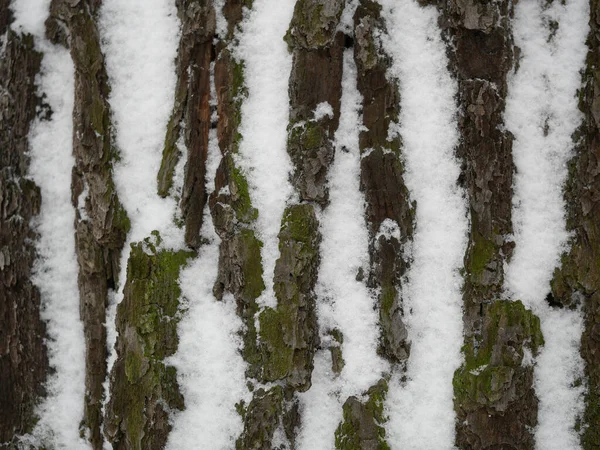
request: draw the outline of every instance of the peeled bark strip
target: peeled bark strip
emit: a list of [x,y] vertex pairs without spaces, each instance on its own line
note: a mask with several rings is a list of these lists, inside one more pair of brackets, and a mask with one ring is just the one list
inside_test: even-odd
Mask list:
[[[409,200],[409,194],[403,179],[403,166],[400,156],[400,137],[393,131],[398,119],[400,104],[397,84],[386,77],[391,61],[384,52],[377,36],[386,29],[380,14],[382,6],[370,0],[362,0],[354,16],[355,35],[354,53],[358,71],[358,88],[363,97],[363,123],[366,128],[361,131],[359,141],[361,156],[361,188],[365,195],[367,207],[366,213],[370,239],[369,248],[371,271],[368,278],[369,287],[379,290],[379,306],[382,335],[380,351],[389,361],[400,363],[405,361],[409,354],[408,332],[403,320],[403,310],[400,300],[399,284],[409,264],[403,248],[412,239],[413,231],[414,209]],[[392,233],[397,228],[400,234]]]
[[80,312],[84,326],[86,345],[86,385],[85,410],[83,424],[89,430],[90,442],[94,448],[101,449],[103,440],[101,435],[103,386],[107,369],[106,331],[105,327],[108,290],[117,286],[120,254],[130,225],[127,215],[119,201],[112,176],[112,164],[117,154],[112,142],[109,105],[107,101],[109,89],[97,27],[94,16],[99,5],[97,1],[89,0],[76,1],[52,0],[50,16],[46,23],[46,33],[50,41],[69,47],[75,68],[75,104],[73,114],[73,147],[75,163],[72,173],[72,202],[76,212],[75,229],[76,249],[79,267],[78,283],[80,294]]
[[175,168],[181,156],[180,144],[187,148],[187,159],[184,172],[184,182],[181,194],[181,212],[185,228],[185,243],[192,248],[198,248],[200,244],[200,231],[203,219],[203,212],[207,199],[205,180],[211,112],[210,107],[210,65],[213,53],[213,39],[215,32],[215,12],[211,0],[176,0],[177,7],[182,26],[182,33],[176,62],[177,82],[173,111],[168,125],[162,161],[158,177],[158,194],[165,198],[172,191]]
[[127,268],[127,279],[124,290],[124,298],[117,308],[117,359],[111,373],[111,398],[107,406],[104,430],[114,449],[153,449],[164,448],[171,426],[169,420],[170,409],[184,409],[184,400],[179,390],[175,368],[164,363],[164,359],[174,354],[178,344],[177,329],[179,300],[181,292],[178,283],[180,269],[194,253],[186,251],[176,252],[160,248],[161,240],[158,232],[153,232],[153,236],[133,245]]
[[590,32],[588,36],[588,53],[580,98],[579,108],[584,114],[584,120],[576,135],[579,140],[574,157],[569,164],[569,177],[567,182],[565,196],[568,215],[567,225],[573,236],[569,253],[563,255],[561,268],[556,270],[552,283],[552,293],[548,298],[552,306],[566,307],[570,308],[583,307],[585,329],[581,341],[581,354],[585,362],[585,373],[587,380],[587,391],[585,399],[585,409],[581,425],[581,445],[586,450],[596,449],[600,440],[600,293],[598,289],[600,284],[600,81],[600,3],[596,0],[591,0],[590,5]]
[[533,430],[537,422],[538,402],[533,389],[533,367],[522,363],[526,352],[536,353],[543,340],[539,328],[539,320],[520,303],[499,301],[504,278],[503,264],[511,255],[513,244],[504,237],[512,233],[511,211],[512,207],[512,136],[501,129],[507,88],[506,76],[513,64],[514,49],[510,23],[512,2],[491,3],[459,0],[440,5],[442,12],[441,24],[454,49],[451,56],[459,84],[459,98],[460,106],[459,129],[462,138],[457,152],[463,163],[462,180],[468,193],[471,216],[471,236],[465,259],[465,283],[464,292],[465,362],[454,375],[455,409],[457,414],[456,443],[459,448],[478,449],[497,447],[516,449],[534,449]]
[[34,242],[36,235],[30,227],[31,219],[39,213],[41,200],[40,189],[27,177],[29,165],[28,153],[28,136],[30,125],[35,116],[39,100],[35,92],[35,76],[39,72],[42,55],[34,50],[34,41],[32,35],[19,35],[9,28],[12,19],[8,0],[0,0],[0,7],[0,445],[11,441],[16,436],[30,431],[34,424],[33,410],[37,398],[44,394],[42,385],[48,369],[48,360],[44,343],[45,325],[40,316],[40,293],[30,280],[35,255]]

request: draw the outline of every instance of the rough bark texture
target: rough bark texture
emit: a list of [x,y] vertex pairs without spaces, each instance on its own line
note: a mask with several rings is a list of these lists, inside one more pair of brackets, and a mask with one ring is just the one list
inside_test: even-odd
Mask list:
[[600,293],[597,289],[600,285],[600,68],[600,3],[596,0],[591,0],[590,5],[590,33],[588,37],[589,50],[584,74],[579,106],[584,115],[584,122],[575,134],[578,141],[575,154],[569,165],[569,177],[565,192],[568,216],[567,226],[573,234],[570,251],[563,256],[561,268],[556,270],[552,284],[552,292],[548,299],[552,306],[574,308],[583,306],[585,328],[581,341],[581,354],[585,362],[585,373],[587,380],[587,391],[585,401],[585,410],[581,425],[582,446],[586,450],[596,449],[600,440]]
[[352,395],[347,399],[343,406],[343,419],[335,433],[335,448],[341,450],[389,450],[390,448],[385,439],[386,432],[382,425],[386,420],[383,407],[388,388],[386,380],[381,380],[378,384],[372,387],[363,395],[364,401]]
[[255,316],[258,311],[256,300],[264,289],[261,253],[262,243],[256,238],[253,226],[259,212],[252,206],[245,176],[235,163],[234,155],[238,153],[241,136],[239,130],[241,115],[241,105],[246,96],[244,77],[243,64],[235,60],[225,45],[233,40],[233,33],[238,22],[241,18],[242,2],[229,1],[225,4],[224,13],[228,22],[229,36],[216,45],[218,54],[214,70],[214,80],[218,103],[217,107],[218,117],[217,131],[220,149],[223,155],[215,177],[215,188],[209,199],[209,204],[215,228],[221,239],[218,276],[214,288],[214,293],[217,299],[221,300],[224,293],[231,293],[236,300],[238,313],[245,325],[243,355],[248,364],[247,375],[252,378],[259,377],[261,358],[256,344],[257,338]]
[[28,135],[30,124],[35,117],[39,100],[35,92],[35,77],[39,70],[42,55],[34,50],[34,41],[32,35],[20,35],[9,29],[12,19],[7,0],[0,0],[0,446],[12,440],[14,436],[28,432],[34,423],[33,408],[37,398],[44,394],[42,384],[47,372],[48,362],[44,343],[45,326],[40,317],[40,295],[30,278],[35,255],[34,247],[35,233],[30,227],[31,219],[39,213],[41,200],[40,189],[28,177]]
[[103,386],[106,377],[107,365],[106,332],[105,327],[108,290],[117,286],[120,254],[130,225],[127,215],[119,201],[112,176],[112,164],[117,155],[113,143],[108,101],[109,87],[100,45],[100,39],[94,16],[99,5],[99,1],[89,0],[70,1],[62,0],[53,0],[50,9],[50,15],[46,23],[46,33],[49,41],[69,47],[75,70],[75,100],[73,114],[73,148],[75,163],[72,173],[72,203],[76,211],[75,230],[76,251],[79,266],[78,283],[80,295],[80,312],[84,327],[86,346],[86,390],[83,426],[89,430],[90,442],[95,449],[101,449],[103,440],[101,433]]
[[133,244],[127,268],[127,279],[124,290],[124,298],[117,308],[117,359],[111,373],[110,385],[111,398],[107,406],[104,430],[114,449],[164,449],[171,426],[169,419],[170,409],[184,409],[184,402],[179,390],[175,368],[164,363],[165,358],[174,354],[178,346],[177,325],[179,318],[178,306],[181,292],[178,283],[180,269],[194,253],[183,251],[175,252],[160,248],[161,240],[157,231],[152,236],[137,244]]
[[[493,3],[470,0],[455,0],[441,4],[441,25],[452,48],[451,61],[458,80],[459,126],[461,139],[457,152],[462,161],[462,180],[468,194],[471,223],[470,239],[465,259],[465,284],[464,291],[465,363],[454,375],[457,447],[468,449],[500,448],[509,449],[534,449],[533,430],[537,422],[537,401],[533,388],[533,367],[520,365],[525,349],[535,353],[541,340],[539,321],[523,308],[520,302],[497,302],[503,285],[503,265],[510,257],[514,244],[504,237],[512,233],[511,215],[513,166],[512,155],[512,136],[501,128],[507,88],[506,77],[513,64],[514,47],[511,29],[512,4],[509,0]],[[511,359],[497,356],[511,354]]]
[[203,212],[207,199],[205,181],[208,146],[208,136],[211,123],[210,96],[210,67],[213,51],[213,37],[215,33],[215,12],[211,0],[176,0],[178,14],[182,24],[182,33],[176,61],[177,81],[173,111],[168,126],[163,153],[163,158],[158,177],[158,194],[165,197],[172,191],[175,168],[181,156],[181,147],[185,148],[187,154],[182,191],[174,194],[180,197],[181,212],[185,230],[185,243],[194,249],[200,246],[200,231],[203,219]]
[[[365,195],[367,222],[369,230],[369,249],[371,270],[368,279],[369,286],[379,291],[379,306],[382,335],[380,352],[392,362],[404,362],[409,356],[408,332],[403,320],[403,310],[400,297],[400,280],[407,268],[409,262],[404,247],[412,238],[413,230],[414,210],[409,200],[409,194],[403,179],[403,166],[400,155],[401,141],[394,128],[398,120],[400,102],[397,84],[386,76],[392,60],[384,53],[378,37],[386,29],[380,14],[381,6],[370,0],[362,0],[354,16],[354,54],[358,75],[357,86],[363,97],[363,124],[366,128],[360,133],[359,142],[361,154],[361,188]],[[398,226],[400,238],[385,231]]]

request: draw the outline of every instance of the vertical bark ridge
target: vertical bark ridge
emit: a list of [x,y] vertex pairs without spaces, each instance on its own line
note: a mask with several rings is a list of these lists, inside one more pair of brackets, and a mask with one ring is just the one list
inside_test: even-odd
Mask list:
[[[360,185],[366,199],[366,219],[369,235],[370,270],[367,277],[367,285],[378,293],[378,302],[381,337],[378,351],[389,361],[404,366],[411,352],[401,299],[401,280],[409,266],[409,256],[405,248],[412,239],[413,232],[414,210],[403,177],[403,163],[401,159],[401,140],[395,129],[399,117],[400,101],[397,83],[388,78],[387,72],[391,64],[391,59],[383,50],[380,37],[386,30],[379,3],[371,0],[361,0],[354,15],[354,57],[357,67],[357,86],[362,98],[362,118],[364,127],[359,134],[359,145],[361,156],[361,174]],[[382,409],[387,390],[387,381],[383,379],[365,393],[366,398],[364,402],[353,396],[346,400],[343,407],[343,419],[336,431],[336,449],[362,448],[388,449],[383,426],[385,419]]]
[[511,28],[512,4],[509,0],[494,4],[475,1],[440,3],[442,28],[454,49],[449,55],[459,83],[459,130],[462,138],[457,151],[462,163],[461,183],[466,187],[470,208],[471,230],[465,261],[464,312],[465,362],[454,375],[455,410],[457,414],[456,443],[460,448],[480,449],[498,445],[506,448],[533,449],[533,429],[537,423],[537,400],[533,387],[533,367],[522,365],[525,348],[535,355],[543,342],[539,320],[519,302],[500,301],[504,277],[503,265],[510,258],[514,244],[507,238],[512,232],[512,135],[502,130],[507,84],[506,76],[513,66],[514,50]]
[[[274,290],[278,305],[274,308],[266,307],[259,315],[259,349],[261,360],[260,380],[264,383],[278,383],[274,388],[258,390],[245,413],[244,432],[237,444],[238,448],[253,448],[270,449],[277,430],[284,434],[292,448],[300,418],[295,392],[304,392],[310,388],[314,354],[319,344],[314,288],[320,260],[319,253],[320,236],[317,209],[328,204],[327,171],[333,159],[333,136],[339,124],[344,42],[343,34],[336,31],[345,4],[344,0],[299,0],[296,4],[289,30],[285,38],[294,59],[289,84],[290,108],[287,147],[293,166],[291,181],[300,199],[291,201],[284,211],[279,238],[280,255],[275,265],[274,278]],[[263,420],[263,409],[266,399],[278,405],[266,433],[257,434],[253,432]]]
[[80,312],[84,327],[86,346],[86,379],[85,412],[82,426],[89,430],[89,439],[94,449],[101,449],[103,440],[101,432],[103,387],[107,369],[106,331],[105,326],[108,291],[116,286],[118,279],[120,254],[130,227],[129,219],[118,198],[112,176],[112,163],[119,156],[113,142],[108,101],[109,87],[95,17],[100,2],[94,0],[74,2],[53,0],[50,7],[50,15],[46,23],[46,34],[49,40],[69,48],[75,68],[75,101],[73,115],[73,148],[75,163],[72,173],[72,203],[76,210],[75,229],[76,252],[79,266],[78,283],[80,295]]
[[39,188],[28,176],[29,160],[27,155],[29,130],[40,101],[35,92],[35,78],[39,71],[42,55],[34,49],[34,37],[28,34],[18,34],[10,28],[12,17],[8,0],[1,0],[0,5],[0,446],[13,440],[15,436],[29,432],[34,424],[34,407],[37,398],[44,394],[42,383],[48,370],[48,360],[44,340],[46,331],[44,322],[40,319],[40,293],[30,280],[35,257],[34,243],[37,234],[30,227],[31,220],[40,212],[41,196]]
[[[379,290],[380,320],[382,331],[381,353],[391,362],[402,363],[409,357],[408,333],[403,320],[403,310],[400,298],[400,280],[406,271],[409,263],[404,247],[412,240],[414,213],[403,178],[403,165],[400,154],[401,142],[394,128],[398,121],[400,102],[397,83],[389,80],[386,73],[390,65],[390,59],[383,51],[377,37],[380,32],[385,32],[385,26],[380,14],[381,6],[370,0],[360,2],[354,18],[355,32],[354,50],[358,73],[358,88],[363,97],[363,124],[365,128],[360,134],[361,168],[361,187],[366,197],[366,213],[370,239],[369,249],[371,272],[367,280],[370,287]],[[399,227],[399,238],[388,231]]]
[[589,48],[586,63],[586,68],[582,78],[582,88],[579,92],[579,107],[584,115],[583,123],[574,136],[577,143],[574,156],[569,164],[569,175],[565,191],[565,197],[567,208],[567,228],[573,233],[570,251],[563,255],[560,268],[555,271],[552,283],[552,290],[547,299],[551,305],[573,309],[582,307],[584,318],[584,330],[581,341],[580,351],[585,363],[585,373],[587,385],[583,418],[577,427],[581,432],[581,445],[586,450],[596,448],[600,439],[600,296],[598,289],[600,285],[600,204],[598,194],[600,190],[600,112],[598,100],[600,96],[599,72],[600,52],[600,4],[595,0],[590,2],[590,30],[587,43]]
[[215,229],[221,240],[219,251],[219,271],[213,291],[216,298],[220,301],[226,293],[232,294],[237,304],[237,312],[245,324],[242,353],[248,365],[247,376],[251,378],[258,378],[260,371],[260,356],[256,345],[257,335],[255,324],[255,315],[258,311],[256,300],[264,289],[262,264],[260,251],[262,244],[255,234],[254,227],[258,212],[251,204],[247,179],[236,162],[236,158],[239,153],[239,144],[242,137],[239,131],[241,119],[241,105],[247,94],[244,82],[244,63],[235,59],[228,45],[232,43],[236,27],[242,16],[242,8],[249,2],[229,1],[224,4],[223,12],[228,24],[228,36],[216,46],[218,54],[214,69],[214,79],[217,96],[218,125],[217,132],[220,150],[223,156],[216,173],[214,191],[210,194],[209,203]]
[[180,202],[182,219],[185,229],[185,243],[192,248],[198,248],[200,244],[200,233],[207,196],[205,181],[208,146],[208,137],[211,124],[210,95],[210,67],[214,51],[212,40],[215,34],[216,21],[214,8],[210,0],[177,0],[178,14],[182,23],[182,33],[176,63],[178,77],[175,94],[175,100],[165,139],[162,162],[158,175],[158,194],[165,198],[172,191],[175,168],[182,155],[181,147],[185,147],[187,156],[184,173],[184,179]]

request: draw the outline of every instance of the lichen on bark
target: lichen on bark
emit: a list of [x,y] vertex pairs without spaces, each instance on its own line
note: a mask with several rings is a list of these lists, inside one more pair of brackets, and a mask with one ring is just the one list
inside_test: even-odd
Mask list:
[[275,265],[274,289],[277,300],[277,308],[266,308],[260,315],[260,345],[263,356],[263,368],[262,378],[269,382],[283,380],[287,386],[300,391],[304,391],[310,389],[314,353],[319,342],[315,308],[315,297],[313,291],[320,259],[319,254],[319,246],[321,238],[313,205],[303,204],[288,207],[285,212],[279,239],[280,256]]

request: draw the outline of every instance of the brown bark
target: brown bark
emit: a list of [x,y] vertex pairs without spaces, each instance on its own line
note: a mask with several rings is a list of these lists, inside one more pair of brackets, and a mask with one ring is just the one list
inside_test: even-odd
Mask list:
[[583,85],[579,93],[579,107],[584,115],[583,123],[576,133],[577,145],[575,151],[575,155],[569,164],[569,177],[565,192],[568,217],[567,225],[573,236],[570,251],[563,256],[561,268],[556,270],[552,283],[552,292],[548,299],[551,305],[572,308],[582,307],[584,318],[584,330],[581,341],[581,354],[585,363],[585,374],[587,382],[587,392],[585,398],[585,411],[578,426],[582,431],[581,439],[582,447],[586,450],[596,449],[600,440],[600,294],[598,290],[600,283],[600,85],[600,69],[600,2],[593,0],[590,3],[590,30],[587,43],[589,47],[585,70],[582,81]]
[[173,111],[168,126],[163,153],[163,159],[158,176],[158,194],[165,197],[171,193],[175,168],[181,155],[177,143],[181,137],[187,150],[187,158],[184,173],[184,184],[181,193],[174,193],[181,196],[181,212],[185,230],[185,243],[193,249],[200,246],[200,231],[203,219],[203,212],[207,199],[205,181],[208,146],[208,135],[210,127],[210,66],[214,51],[212,42],[215,32],[215,12],[211,0],[177,0],[178,13],[182,23],[182,34],[179,46],[176,64],[178,77]]
[[[83,0],[74,2],[53,0],[46,26],[47,37],[53,42],[69,47],[75,70],[75,100],[73,114],[73,151],[75,158],[75,165],[72,172],[72,205],[76,209],[75,232],[76,250],[79,267],[78,282],[80,297],[80,313],[84,328],[86,346],[85,411],[82,425],[89,430],[90,442],[94,448],[101,449],[103,440],[101,433],[103,386],[107,373],[107,356],[105,323],[109,289],[114,288],[118,280],[120,254],[130,225],[126,214],[118,198],[112,176],[112,164],[116,155],[112,143],[108,100],[109,89],[98,31],[94,15],[100,2]],[[79,207],[83,194],[83,208]]]
[[37,399],[45,393],[42,384],[47,374],[48,362],[45,344],[45,326],[40,317],[40,294],[30,279],[35,257],[34,243],[37,237],[30,225],[31,221],[40,211],[41,197],[39,188],[28,177],[28,132],[40,101],[35,92],[35,76],[39,72],[42,55],[34,49],[34,40],[32,36],[18,34],[9,28],[12,19],[8,0],[1,0],[0,5],[0,108],[0,446],[12,440],[16,436],[30,431],[34,423],[33,410]]
[[[533,387],[533,367],[522,365],[525,346],[535,354],[543,342],[538,319],[525,309],[521,303],[499,301],[504,279],[503,264],[510,258],[514,244],[506,238],[512,231],[512,136],[502,129],[507,86],[506,75],[512,69],[514,50],[511,26],[512,2],[488,3],[472,0],[458,0],[440,4],[442,15],[440,22],[453,51],[450,52],[451,64],[458,80],[459,128],[461,139],[457,152],[462,161],[461,183],[466,187],[470,207],[471,229],[469,243],[465,257],[464,315],[465,341],[465,362],[454,375],[457,447],[467,449],[501,448],[512,449],[534,449],[533,430],[537,422],[538,403]],[[514,355],[505,358],[498,355]]]

